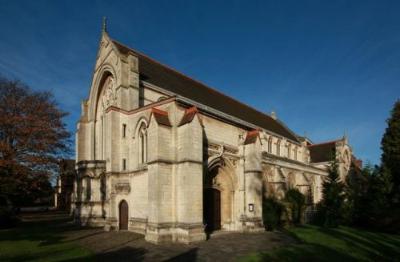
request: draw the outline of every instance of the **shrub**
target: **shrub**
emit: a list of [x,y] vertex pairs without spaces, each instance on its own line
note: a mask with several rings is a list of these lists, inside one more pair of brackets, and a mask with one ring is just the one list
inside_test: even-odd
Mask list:
[[266,230],[271,231],[281,226],[282,226],[282,217],[284,213],[284,206],[274,197],[265,197],[267,198],[263,198],[263,220]]
[[304,216],[304,212],[306,207],[305,202],[305,197],[298,189],[294,188],[287,190],[285,197],[286,206],[287,206],[290,219],[291,223],[296,224],[300,224],[303,222]]

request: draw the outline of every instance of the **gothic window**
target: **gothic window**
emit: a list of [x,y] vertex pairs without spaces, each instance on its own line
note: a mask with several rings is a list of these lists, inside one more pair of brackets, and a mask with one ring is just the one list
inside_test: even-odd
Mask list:
[[268,153],[272,153],[272,136],[270,136],[268,140]]
[[142,164],[146,163],[147,161],[147,131],[145,123],[142,123],[141,128],[140,126],[138,137],[139,135],[139,163]]
[[292,145],[288,144],[287,149],[287,158],[290,158],[291,156],[291,146]]
[[94,133],[95,131],[94,138],[94,159],[104,160],[105,142],[106,132],[106,120],[105,113],[106,109],[110,106],[115,105],[117,97],[116,98],[115,82],[113,77],[110,72],[106,72],[103,76],[103,80],[101,81],[100,92],[96,107],[95,128]]
[[86,201],[90,201],[91,199],[91,179],[92,178],[88,177],[86,179],[86,193],[85,191],[86,195]]
[[279,157],[280,155],[280,148],[281,140],[279,139],[276,144],[276,153]]

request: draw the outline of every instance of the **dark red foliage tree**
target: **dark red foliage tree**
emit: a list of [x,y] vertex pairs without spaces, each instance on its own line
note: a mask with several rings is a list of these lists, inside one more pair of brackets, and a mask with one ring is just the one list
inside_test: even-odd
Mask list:
[[49,187],[49,179],[56,169],[58,160],[70,152],[70,135],[63,120],[67,113],[60,110],[51,93],[45,92],[32,91],[29,87],[18,81],[10,80],[4,78],[0,78],[0,195],[7,195],[14,203],[19,202],[25,197],[32,196],[32,192],[41,192],[40,187]]

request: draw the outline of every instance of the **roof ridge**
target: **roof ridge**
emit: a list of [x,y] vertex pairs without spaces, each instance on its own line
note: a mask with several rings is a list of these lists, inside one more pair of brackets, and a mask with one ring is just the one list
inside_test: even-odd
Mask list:
[[332,140],[324,142],[323,142],[316,144],[309,145],[308,147],[310,147],[322,145],[333,143],[335,143],[341,140],[339,139],[335,139],[337,140]]
[[186,75],[173,68],[158,61],[141,52],[137,51],[137,50],[127,46],[127,45],[123,44],[116,40],[110,37],[110,38],[112,42],[117,44],[142,57],[165,68],[165,69],[169,70],[178,75],[185,78],[190,81],[194,82],[209,90],[210,91],[229,99],[246,107],[257,112],[258,113],[278,123],[279,124],[291,134],[296,139],[294,140],[299,142],[299,141],[296,134],[290,129],[281,121],[279,119],[275,119],[266,113],[263,112],[245,103],[240,101],[237,99],[227,95],[218,90],[207,85],[198,80],[194,79],[193,78]]
[[[265,113],[260,111],[257,109],[249,105],[223,93],[219,91],[214,88],[210,87],[202,82],[198,80],[188,76],[171,67],[160,62],[152,58],[145,54],[127,46],[113,39],[112,40],[112,41],[117,43],[135,53],[160,65],[182,76],[191,81],[197,82],[199,84],[212,91],[231,99],[254,110],[271,118],[273,118],[272,117]],[[277,121],[276,119],[273,120]]]

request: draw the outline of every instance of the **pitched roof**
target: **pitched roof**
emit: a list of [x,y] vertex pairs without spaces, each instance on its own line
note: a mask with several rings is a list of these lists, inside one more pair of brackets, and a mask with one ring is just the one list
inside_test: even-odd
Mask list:
[[156,108],[152,108],[151,113],[152,111],[152,117],[153,115],[155,119],[158,124],[170,127],[172,126],[169,120],[168,113],[168,112]]
[[332,160],[335,155],[336,151],[336,142],[338,141],[332,141],[328,142],[325,142],[325,143],[309,145],[308,148],[309,148],[311,161],[312,163],[327,162]]
[[141,80],[145,81],[174,93],[193,100],[197,102],[222,112],[270,131],[294,141],[298,141],[297,136],[282,123],[263,113],[247,105],[242,103],[211,88],[176,71],[116,41],[112,40],[119,51],[123,54],[132,53],[138,57],[139,61],[139,71]]

